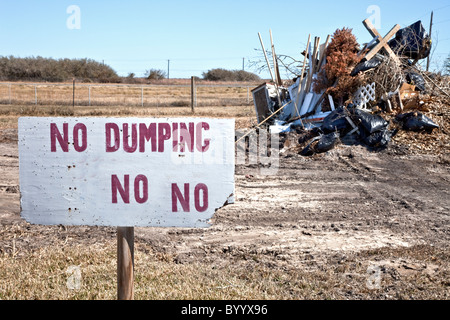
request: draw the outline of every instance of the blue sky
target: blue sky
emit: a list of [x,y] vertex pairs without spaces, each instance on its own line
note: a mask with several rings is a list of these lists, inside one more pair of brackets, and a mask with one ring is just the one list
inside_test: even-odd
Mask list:
[[[335,1],[237,0],[144,1],[132,0],[124,1],[46,0],[12,1],[0,0],[0,56],[14,55],[19,57],[38,56],[57,58],[90,58],[108,64],[120,75],[125,76],[132,72],[141,77],[146,70],[153,68],[166,70],[170,59],[170,78],[186,78],[198,76],[211,68],[241,69],[244,57],[246,71],[253,71],[247,62],[260,59],[262,55],[254,49],[261,49],[258,35],[260,31],[266,48],[270,45],[269,29],[272,30],[276,52],[301,59],[300,52],[305,49],[308,36],[320,36],[323,40],[337,28],[351,27],[359,43],[369,42],[371,38],[361,21],[369,17],[378,23],[380,33],[384,36],[395,24],[405,27],[419,20],[429,29],[431,11],[434,10],[434,23],[432,33],[434,44],[431,70],[440,69],[450,50],[450,0],[407,1],[362,0]],[[66,11],[72,5],[78,6],[80,14],[75,17],[73,11]],[[369,10],[370,5],[379,8],[379,15]],[[79,28],[73,28],[75,21],[79,23]],[[268,78],[267,74],[262,72],[261,77]]]

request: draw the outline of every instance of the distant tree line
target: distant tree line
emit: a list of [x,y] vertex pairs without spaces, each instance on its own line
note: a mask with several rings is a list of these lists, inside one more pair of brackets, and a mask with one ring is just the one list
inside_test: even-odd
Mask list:
[[[116,83],[122,82],[129,83],[139,82],[134,73],[130,73],[127,77],[121,77],[109,66],[91,59],[86,58],[82,59],[70,59],[66,58],[62,59],[45,58],[39,56],[22,58],[11,56],[0,56],[0,81],[33,81],[62,82],[71,80],[75,78],[79,81],[85,82]],[[256,74],[241,70],[228,70],[220,68],[216,68],[202,73],[203,80],[212,81],[258,81],[261,79]],[[167,76],[164,71],[157,69],[145,70],[145,78],[148,80],[158,80],[165,79]]]
[[[220,68],[216,68],[202,73],[203,80],[212,81],[259,81],[260,77],[255,74],[242,70],[228,70]],[[165,71],[158,69],[150,69],[145,71],[145,77],[150,80],[159,80],[166,79],[167,75]],[[201,78],[195,77],[199,80]]]
[[38,57],[19,58],[12,56],[0,56],[0,80],[7,81],[16,81],[20,80],[29,81],[39,81],[60,82],[70,80],[75,78],[79,81],[91,82],[120,82],[120,78],[114,70],[109,66],[91,59],[57,59]]

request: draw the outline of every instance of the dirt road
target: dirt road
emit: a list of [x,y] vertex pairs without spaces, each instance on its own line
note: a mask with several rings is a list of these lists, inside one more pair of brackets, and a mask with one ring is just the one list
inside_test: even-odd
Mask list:
[[[378,270],[381,274],[382,293],[378,292],[376,298],[393,298],[400,287],[411,287],[411,298],[420,297],[424,289],[433,291],[437,298],[449,298],[450,266],[448,245],[450,238],[450,158],[445,156],[408,155],[395,145],[382,152],[372,153],[360,146],[341,146],[327,153],[307,158],[294,153],[281,155],[279,171],[274,175],[261,176],[257,168],[243,165],[236,167],[236,203],[222,208],[215,214],[213,226],[208,229],[136,228],[136,242],[147,242],[156,250],[170,255],[175,263],[205,262],[218,267],[239,265],[250,268],[261,265],[280,270],[328,270],[339,275],[340,281],[344,281],[349,289],[343,293],[344,297],[355,298],[362,297],[357,288],[367,288],[371,270]],[[16,240],[16,246],[31,250],[40,246],[48,246],[69,235],[74,242],[82,242],[93,237],[115,237],[113,228],[81,227],[64,228],[29,225],[20,218],[18,151],[16,141],[0,143],[0,227],[6,228],[16,224],[26,227],[27,237]],[[9,249],[0,239],[0,247],[4,251]],[[95,229],[106,232],[88,232]]]

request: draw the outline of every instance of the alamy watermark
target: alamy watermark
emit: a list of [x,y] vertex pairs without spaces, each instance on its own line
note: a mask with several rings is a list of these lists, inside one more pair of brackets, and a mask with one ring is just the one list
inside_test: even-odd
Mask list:
[[79,290],[81,287],[81,282],[82,278],[81,273],[81,268],[78,266],[72,265],[67,268],[66,273],[68,276],[66,283],[67,288],[71,290]]
[[367,8],[366,12],[369,14],[371,14],[368,18],[376,29],[381,29],[381,10],[379,6],[377,5],[371,5]]
[[265,130],[260,129],[258,130],[253,130],[250,132],[246,132],[242,130],[237,130],[235,135],[236,139],[236,165],[242,165],[246,166],[257,174],[265,176],[273,175],[277,174],[280,164],[279,141],[279,134],[271,134]]
[[75,5],[71,5],[67,7],[66,12],[69,16],[66,21],[66,25],[68,29],[72,30],[77,29],[81,29],[81,11],[79,6]]
[[367,275],[366,284],[367,288],[372,290],[381,288],[381,266],[371,265],[367,268]]
[[[173,151],[171,154],[171,160],[174,165],[182,164],[209,165],[223,164],[228,165],[233,164],[233,159],[235,165],[247,166],[247,174],[252,174],[266,176],[277,174],[280,165],[279,138],[279,134],[271,134],[266,130],[260,129],[248,131],[244,130],[239,130],[235,131],[234,142],[236,148],[227,148],[229,141],[223,140],[222,143],[210,143],[212,138],[205,133],[204,141],[193,141],[195,139],[187,128],[173,130],[173,136],[177,138],[173,145]],[[204,152],[208,152],[208,156],[204,157]],[[203,152],[193,152],[199,150],[203,150]]]

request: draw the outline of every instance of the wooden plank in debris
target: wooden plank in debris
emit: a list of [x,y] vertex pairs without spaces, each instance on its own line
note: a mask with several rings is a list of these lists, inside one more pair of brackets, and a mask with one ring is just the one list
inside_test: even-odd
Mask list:
[[[430,24],[429,33],[430,37],[432,34],[433,18],[433,10],[431,13]],[[430,55],[428,55],[427,60],[426,70],[427,72],[429,71],[430,61]]]
[[350,118],[351,117],[346,116],[345,118],[349,123],[352,127],[353,129],[345,136],[353,134],[355,132],[357,132],[359,135],[360,133],[358,128]]
[[274,67],[276,82],[278,86],[282,86],[282,82],[279,70],[275,48],[273,40],[272,32],[273,31],[269,30],[271,43],[272,53],[274,62]]
[[[303,95],[304,89],[302,86],[303,82],[305,68],[306,64],[307,54],[305,54],[304,60],[303,63],[302,71],[299,84],[298,89],[296,100],[296,104],[295,105],[297,109],[297,111],[300,105],[303,101],[304,100],[300,99],[300,96]],[[306,52],[309,50],[311,35],[309,34],[306,50]]]
[[386,50],[389,55],[396,63],[400,64],[400,61],[396,54],[394,53],[387,43],[401,27],[397,24],[389,31],[387,35],[383,38],[375,28],[368,18],[362,22],[366,28],[373,37],[378,37],[379,42],[365,57],[367,61],[373,58],[377,52],[383,48]]
[[370,42],[365,44],[363,48],[359,51],[357,55],[359,56],[369,47],[376,41],[379,39],[379,36],[377,36],[373,38]]
[[310,92],[311,91],[312,81],[312,77],[315,72],[316,59],[318,46],[318,41],[320,41],[320,38],[316,37],[315,36],[313,52],[310,56],[310,69],[308,73],[307,81],[306,86],[306,93]]
[[[393,27],[385,37],[379,41],[379,43],[364,57],[368,60],[372,59],[375,55],[381,48],[385,48],[389,47],[390,48],[387,44],[388,42],[400,28],[400,25],[397,24],[397,25]],[[389,55],[393,58],[395,57],[395,53],[393,53]],[[386,49],[389,50],[391,49]]]
[[[379,41],[383,38],[379,32],[376,29],[371,22],[370,19],[367,19],[363,21],[363,24],[374,39],[372,39],[372,41],[367,45],[369,46],[371,45],[373,41]],[[389,53],[390,54],[394,54],[392,55],[396,56],[395,54],[390,47],[386,49]]]
[[259,39],[261,44],[262,48],[265,58],[267,64],[271,77],[272,81],[275,82],[275,80],[274,75],[270,66],[270,64],[265,49],[261,36],[262,35],[258,32]]
[[401,97],[400,92],[397,92],[398,102],[399,106],[401,111],[403,111],[404,108]]
[[[275,77],[273,73],[267,56],[263,42],[261,36],[262,35],[258,32],[259,39],[261,44],[262,48],[265,58],[272,80],[275,84],[276,85],[277,83],[275,79]],[[281,100],[280,96],[277,85],[276,87],[277,97],[279,105],[281,105]]]
[[330,35],[328,35],[326,41],[320,47],[320,57],[318,66],[318,70],[319,72],[321,68],[324,60],[326,60],[326,52],[328,45],[328,43],[330,39]]
[[313,68],[311,73],[311,77],[316,73],[317,69],[317,58],[319,49],[320,37],[315,37],[314,50],[313,52],[312,63]]
[[333,99],[331,95],[328,95],[330,106],[331,110],[334,111],[335,109],[335,107]]

